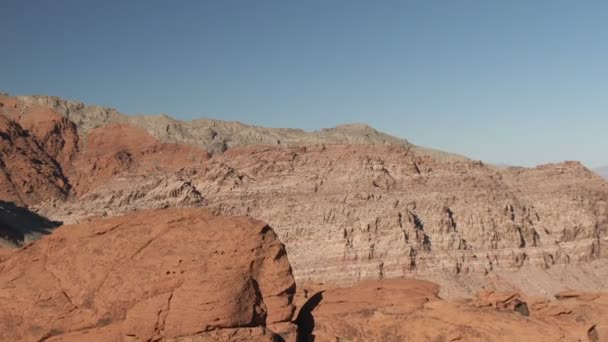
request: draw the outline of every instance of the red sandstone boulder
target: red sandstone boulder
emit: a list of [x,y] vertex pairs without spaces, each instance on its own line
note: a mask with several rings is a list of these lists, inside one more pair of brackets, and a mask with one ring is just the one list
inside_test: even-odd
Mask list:
[[193,342],[203,339],[250,340],[268,340],[274,337],[273,325],[284,331],[293,314],[292,296],[295,290],[295,284],[283,245],[268,225],[252,219],[216,217],[201,209],[171,209],[156,211],[146,211],[126,216],[61,227],[53,234],[3,257],[0,269],[0,341],[82,341],[112,341],[133,340],[146,341],[180,339]]

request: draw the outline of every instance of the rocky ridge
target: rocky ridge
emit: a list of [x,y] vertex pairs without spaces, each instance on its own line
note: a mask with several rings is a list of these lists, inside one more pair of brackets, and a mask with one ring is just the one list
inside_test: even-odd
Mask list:
[[127,116],[114,109],[95,105],[90,106],[80,102],[63,99],[51,96],[18,96],[14,98],[20,103],[24,111],[28,111],[30,106],[42,106],[51,109],[76,124],[84,134],[95,128],[112,123],[126,123],[143,128],[151,135],[164,142],[175,143],[185,143],[199,146],[213,154],[222,152],[229,148],[251,145],[263,145],[298,146],[324,143],[389,145],[394,146],[406,146],[415,150],[419,153],[431,156],[437,159],[452,160],[466,160],[463,156],[414,145],[403,139],[380,132],[365,124],[348,124],[312,132],[308,132],[299,129],[279,128],[270,128],[248,125],[242,123],[210,119],[199,119],[191,121],[180,121],[163,114],[154,116],[149,115]]
[[[542,166],[534,169],[514,168],[498,169],[479,162],[432,157],[406,145],[377,143],[359,144],[318,143],[303,146],[290,144],[235,147],[210,155],[199,147],[160,141],[145,129],[128,123],[116,123],[118,114],[63,101],[32,104],[4,98],[1,113],[14,124],[24,126],[30,140],[57,165],[68,181],[67,196],[41,193],[40,200],[28,202],[37,212],[55,221],[84,222],[90,217],[111,216],[141,209],[180,206],[205,206],[220,215],[247,215],[269,222],[286,245],[298,283],[315,282],[350,284],[363,280],[414,277],[432,280],[441,284],[443,297],[471,296],[481,287],[520,291],[546,296],[567,288],[601,291],[608,286],[607,280],[596,275],[607,269],[605,256],[608,192],[605,181],[579,164],[572,162]],[[41,118],[28,120],[30,111],[36,115],[46,110],[53,122],[67,118],[75,121],[77,134],[73,134],[69,124],[54,126],[68,128],[51,130],[60,138],[46,138],[48,130],[36,129],[32,122],[46,122]],[[95,126],[88,116],[112,122],[104,126]],[[573,277],[559,277],[565,272]],[[65,141],[46,144],[42,141]]]

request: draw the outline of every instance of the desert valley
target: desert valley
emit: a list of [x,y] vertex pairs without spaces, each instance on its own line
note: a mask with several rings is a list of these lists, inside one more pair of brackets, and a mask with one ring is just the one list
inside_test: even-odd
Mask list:
[[129,116],[108,108],[46,96],[0,96],[0,341],[516,341],[608,341],[608,181],[576,161],[534,167],[497,167],[456,154],[425,148],[357,123],[311,132],[294,129],[277,129],[209,119],[179,121],[167,116]]

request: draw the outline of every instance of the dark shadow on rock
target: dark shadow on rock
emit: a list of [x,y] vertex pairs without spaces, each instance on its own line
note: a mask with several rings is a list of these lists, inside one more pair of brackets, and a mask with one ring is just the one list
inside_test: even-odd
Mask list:
[[598,330],[597,331],[596,326],[595,324],[589,328],[587,332],[588,337],[590,342],[596,342],[600,341],[600,338]]
[[517,300],[514,306],[514,311],[524,316],[528,317],[529,315],[529,310],[526,302],[521,301]]
[[314,317],[311,312],[319,305],[323,298],[323,291],[321,291],[312,296],[301,308],[297,318],[296,317],[295,323],[297,326],[297,342],[304,342],[315,341],[315,337],[313,333],[315,325]]
[[4,242],[14,246],[21,246],[27,241],[37,239],[44,235],[49,234],[62,223],[60,222],[52,221],[31,211],[26,208],[20,207],[10,202],[0,201],[0,243]]

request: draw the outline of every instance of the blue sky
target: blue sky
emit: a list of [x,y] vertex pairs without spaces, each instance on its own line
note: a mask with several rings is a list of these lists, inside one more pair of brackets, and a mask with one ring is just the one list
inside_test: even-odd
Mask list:
[[456,152],[489,162],[528,165],[565,160],[580,160],[590,167],[608,164],[608,1],[348,1],[344,0],[308,1],[169,1],[3,0],[0,13],[0,90],[15,94],[48,94],[114,107],[128,114],[164,112],[181,119],[208,117],[276,127],[296,127],[310,130],[352,122],[363,122],[421,145]]

